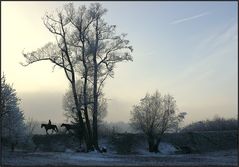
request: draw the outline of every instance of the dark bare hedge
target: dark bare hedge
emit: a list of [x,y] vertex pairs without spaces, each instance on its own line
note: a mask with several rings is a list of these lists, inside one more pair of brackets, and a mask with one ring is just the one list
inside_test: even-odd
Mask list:
[[[237,149],[237,135],[238,135],[237,131],[204,131],[199,132],[195,132],[175,133],[168,133],[163,136],[162,142],[166,142],[171,144],[175,146],[180,151],[177,153],[200,153],[212,151],[232,149]],[[147,148],[146,138],[142,134],[122,133],[113,133],[104,137],[104,144],[107,148],[107,152],[115,152],[119,154],[132,154],[137,153],[137,148]],[[45,151],[66,151],[66,149],[71,149],[76,151],[79,147],[79,140],[70,135],[60,134],[55,134],[53,135],[36,135],[33,137],[33,141],[36,146],[36,150]]]
[[116,134],[117,133],[113,134],[109,137],[109,142],[113,147],[114,150],[119,154],[134,154],[135,152],[136,147],[139,141],[138,139],[138,135],[129,133],[124,133],[120,134],[118,133]]
[[52,135],[34,135],[32,139],[34,143],[36,146],[35,150],[46,151],[50,151],[63,152],[68,148],[73,150],[78,148],[80,144],[79,140],[75,137],[71,135],[65,134],[54,134]]
[[212,151],[226,150],[231,149],[237,149],[237,135],[238,135],[237,131],[207,131],[193,132],[177,133],[167,134],[163,137],[162,142],[167,142],[172,144],[177,148],[180,150],[180,148],[187,148],[191,150],[187,150],[193,153],[200,153]]

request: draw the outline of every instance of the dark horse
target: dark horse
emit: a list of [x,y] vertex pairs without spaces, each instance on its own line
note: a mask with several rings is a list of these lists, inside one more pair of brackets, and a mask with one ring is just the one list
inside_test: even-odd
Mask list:
[[47,135],[48,134],[48,130],[51,129],[52,129],[52,134],[53,132],[53,131],[58,132],[58,129],[56,125],[46,124],[41,124],[41,128],[43,128],[44,127],[46,131]]
[[78,126],[77,125],[67,124],[63,123],[61,126],[61,127],[65,127],[66,129],[66,131],[70,132],[70,130],[78,129],[77,128]]

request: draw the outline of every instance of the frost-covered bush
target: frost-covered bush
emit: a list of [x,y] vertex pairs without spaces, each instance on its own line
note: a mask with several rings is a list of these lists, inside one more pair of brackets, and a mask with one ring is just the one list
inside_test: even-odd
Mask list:
[[2,137],[6,139],[7,142],[3,142],[3,146],[4,145],[8,147],[10,146],[11,150],[14,151],[15,147],[23,143],[24,143],[26,135],[26,127],[24,121],[24,116],[22,111],[21,111],[19,106],[20,100],[17,96],[16,90],[14,89],[12,85],[7,84],[5,76],[4,75],[1,79],[1,110],[1,116],[3,128],[2,129]]
[[169,94],[162,96],[157,90],[155,93],[151,94],[151,95],[147,93],[144,98],[140,100],[139,104],[133,106],[133,110],[131,112],[132,117],[130,120],[131,124],[134,129],[143,133],[147,139],[148,143],[148,148],[149,152],[155,152],[155,153],[159,152],[158,147],[163,136],[165,132],[176,131],[179,127],[180,123],[184,120],[186,113],[184,112],[179,113],[177,108],[176,101],[173,96]]

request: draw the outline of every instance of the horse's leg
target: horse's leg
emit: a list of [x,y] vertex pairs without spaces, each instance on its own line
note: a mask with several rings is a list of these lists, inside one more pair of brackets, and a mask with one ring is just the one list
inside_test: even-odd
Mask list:
[[71,130],[72,129],[68,129],[68,133],[72,135],[73,134]]
[[71,130],[72,129],[68,129],[69,134],[73,134]]

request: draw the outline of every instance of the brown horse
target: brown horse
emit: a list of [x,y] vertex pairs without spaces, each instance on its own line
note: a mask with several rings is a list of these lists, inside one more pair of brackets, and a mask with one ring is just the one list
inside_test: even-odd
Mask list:
[[47,135],[48,134],[48,130],[51,129],[52,129],[52,134],[53,132],[53,131],[58,132],[58,129],[56,125],[46,124],[41,124],[41,128],[43,128],[44,127],[46,131]]

